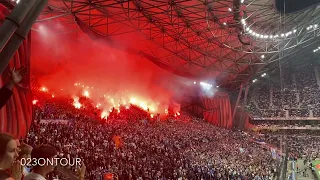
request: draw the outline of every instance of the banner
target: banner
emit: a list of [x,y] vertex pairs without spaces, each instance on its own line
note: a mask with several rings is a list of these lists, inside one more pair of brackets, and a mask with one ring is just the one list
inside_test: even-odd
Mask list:
[[71,121],[67,120],[53,119],[49,119],[51,120],[40,120],[40,123],[44,124],[53,123],[58,123],[67,124]]
[[213,97],[203,96],[202,95],[201,100],[203,108],[203,115],[206,121],[207,121],[220,127],[229,128],[233,127],[232,126],[232,117],[231,106],[229,96],[227,93],[217,92]]

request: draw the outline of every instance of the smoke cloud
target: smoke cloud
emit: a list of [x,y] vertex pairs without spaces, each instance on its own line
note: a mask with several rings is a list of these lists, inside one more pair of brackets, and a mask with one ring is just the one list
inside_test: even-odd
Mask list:
[[[171,99],[174,93],[180,90],[179,85],[174,83],[179,82],[179,78],[160,68],[151,62],[137,55],[126,52],[125,47],[122,49],[115,49],[105,44],[91,40],[88,36],[80,31],[75,33],[61,34],[57,34],[56,30],[58,27],[63,32],[68,28],[58,25],[47,23],[40,23],[35,26],[36,31],[33,32],[32,37],[31,71],[40,85],[45,86],[48,90],[56,95],[67,95],[71,97],[76,95],[87,88],[92,99],[98,103],[103,95],[110,95],[114,98],[129,98],[134,97],[142,100],[147,103],[149,100],[153,104],[158,104],[162,110],[169,105]],[[55,32],[51,31],[53,25],[56,27]],[[74,83],[80,83],[76,87]],[[135,41],[133,38],[129,41]]]

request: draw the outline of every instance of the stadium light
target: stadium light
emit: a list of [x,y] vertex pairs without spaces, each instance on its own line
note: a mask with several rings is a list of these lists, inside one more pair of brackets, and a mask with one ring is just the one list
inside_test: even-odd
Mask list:
[[263,77],[267,76],[266,75],[266,73],[264,73],[260,76]]
[[[257,33],[257,37],[262,38],[267,38],[268,40],[268,36],[270,39],[275,39],[279,37],[279,35],[273,35],[261,34],[261,35],[257,32],[253,31],[250,27],[247,27],[247,21],[246,23],[245,19],[241,19],[241,22],[245,29],[250,34],[254,36],[256,36]],[[283,38],[285,38],[297,32],[298,31],[294,28],[295,29],[290,30],[287,32],[282,33],[281,36]],[[312,24],[307,27],[306,28],[307,31],[311,30],[315,30],[318,29],[319,25],[317,24]],[[244,0],[240,0],[240,1],[243,5],[244,1]],[[229,9],[233,10],[230,8],[229,8]],[[304,28],[300,29],[303,30],[303,29]]]
[[255,79],[252,81],[253,83],[257,82],[257,79]]
[[265,57],[265,55],[261,55],[261,58],[264,59]]
[[231,8],[227,8],[229,9],[227,10],[231,12],[233,10]]
[[212,85],[207,83],[201,82],[200,81],[200,85],[205,88],[208,89],[212,87]]
[[195,84],[196,84],[195,80],[194,83]]

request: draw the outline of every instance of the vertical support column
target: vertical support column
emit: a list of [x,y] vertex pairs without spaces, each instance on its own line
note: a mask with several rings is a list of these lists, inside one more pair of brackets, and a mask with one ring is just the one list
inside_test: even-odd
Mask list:
[[6,17],[6,19],[0,27],[0,53],[14,33],[20,26],[22,22],[25,18],[28,13],[33,6],[35,4],[36,0],[21,0],[15,7],[12,11],[11,14]]
[[314,69],[314,71],[317,83],[318,87],[319,90],[320,88],[320,83],[319,70],[317,66],[315,66]]
[[298,106],[300,103],[300,98],[299,93],[295,93],[296,97],[296,102],[298,102],[299,103]]
[[285,110],[285,118],[288,119],[289,117],[289,110]]
[[294,89],[295,90],[297,90],[296,80],[296,76],[294,72],[292,75],[292,81]]
[[237,124],[234,122],[236,122],[235,117],[236,112],[241,98],[243,89],[243,84],[241,84],[237,99],[237,100],[234,107],[233,112],[232,120],[233,124]]
[[241,129],[245,129],[245,125],[244,116],[245,111],[243,110],[245,110],[245,106],[247,101],[248,91],[249,93],[249,87],[251,86],[247,85],[245,90],[244,101],[243,103],[241,116],[240,121],[240,127]]
[[273,84],[270,88],[270,101],[269,106],[272,107],[273,105]]
[[33,24],[36,20],[40,14],[47,3],[48,0],[37,0],[29,12],[24,19],[21,25],[16,31],[14,34],[0,53],[0,74],[3,72],[8,65],[11,59],[25,38],[29,32]]
[[309,117],[313,117],[313,110],[312,109],[308,109],[309,111]]

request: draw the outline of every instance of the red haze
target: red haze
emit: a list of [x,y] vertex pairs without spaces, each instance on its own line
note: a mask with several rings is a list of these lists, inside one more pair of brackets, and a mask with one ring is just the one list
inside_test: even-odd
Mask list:
[[[36,76],[37,81],[48,88],[50,92],[57,94],[61,93],[72,96],[78,91],[74,85],[77,82],[99,89],[99,93],[95,91],[94,99],[97,99],[110,89],[118,92],[127,91],[134,96],[142,97],[146,100],[150,98],[167,106],[173,93],[172,80],[175,76],[158,67],[149,61],[139,56],[125,52],[125,50],[117,50],[107,45],[96,42],[88,38],[87,35],[79,31],[74,33],[64,34],[57,34],[57,32],[51,32],[50,23],[44,23],[33,27],[38,31],[33,31],[32,38],[31,73]],[[65,27],[59,27],[63,33]],[[129,40],[134,42],[134,39]]]

